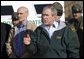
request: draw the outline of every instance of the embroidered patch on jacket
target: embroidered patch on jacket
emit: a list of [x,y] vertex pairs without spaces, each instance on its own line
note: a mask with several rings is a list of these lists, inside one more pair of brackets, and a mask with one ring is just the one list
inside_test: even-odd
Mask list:
[[56,36],[57,39],[61,39],[61,36]]

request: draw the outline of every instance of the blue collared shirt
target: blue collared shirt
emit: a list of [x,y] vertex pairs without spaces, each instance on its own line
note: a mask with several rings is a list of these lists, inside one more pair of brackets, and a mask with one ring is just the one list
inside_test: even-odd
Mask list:
[[26,30],[27,28],[26,29],[27,25],[27,20],[25,20],[22,24],[16,27],[15,31],[15,35],[16,35],[22,31]]

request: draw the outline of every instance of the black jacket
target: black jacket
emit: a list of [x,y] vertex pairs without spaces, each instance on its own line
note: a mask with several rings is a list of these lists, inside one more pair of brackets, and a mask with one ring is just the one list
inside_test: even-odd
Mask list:
[[78,58],[79,56],[79,43],[78,38],[76,33],[72,31],[69,27],[66,26],[54,32],[51,38],[49,38],[49,36],[46,30],[43,28],[39,26],[35,31],[35,33],[34,31],[35,36],[33,36],[31,44],[28,46],[27,47],[28,50],[26,51],[31,51],[34,56],[34,57],[39,58]]

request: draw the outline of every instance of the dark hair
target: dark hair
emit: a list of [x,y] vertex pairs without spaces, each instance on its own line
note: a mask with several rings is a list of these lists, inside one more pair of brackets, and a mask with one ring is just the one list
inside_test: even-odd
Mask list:
[[29,34],[31,38],[32,34],[33,36],[33,31],[29,29],[28,29],[24,31],[24,37],[27,37],[27,34]]

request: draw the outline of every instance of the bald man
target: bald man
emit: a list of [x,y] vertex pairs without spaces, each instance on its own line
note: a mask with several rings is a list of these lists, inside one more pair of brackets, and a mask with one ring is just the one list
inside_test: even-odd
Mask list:
[[25,47],[23,43],[23,38],[25,34],[26,29],[27,30],[31,30],[32,32],[36,29],[36,25],[35,24],[28,21],[27,18],[29,14],[28,9],[25,7],[23,6],[17,9],[17,15],[19,18],[19,24],[17,26],[13,26],[15,27],[11,29],[8,40],[6,44],[7,52],[9,57],[12,58],[24,58],[22,57],[26,58],[24,57],[25,53]]

